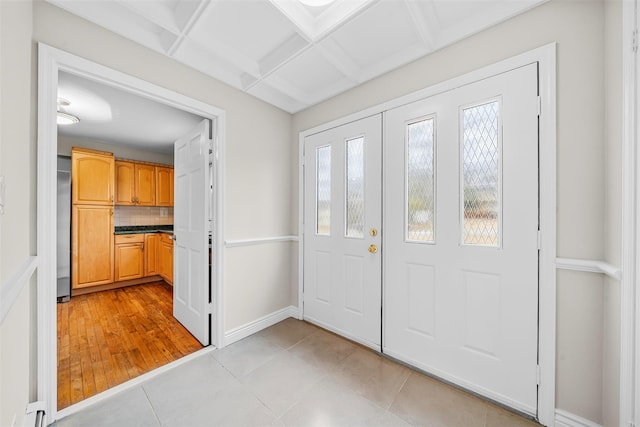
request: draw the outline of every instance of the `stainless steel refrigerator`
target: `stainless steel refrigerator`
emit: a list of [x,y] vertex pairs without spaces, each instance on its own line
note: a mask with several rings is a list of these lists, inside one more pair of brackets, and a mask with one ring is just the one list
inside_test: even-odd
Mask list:
[[70,300],[71,294],[71,158],[64,156],[58,156],[57,161],[57,302],[66,302]]

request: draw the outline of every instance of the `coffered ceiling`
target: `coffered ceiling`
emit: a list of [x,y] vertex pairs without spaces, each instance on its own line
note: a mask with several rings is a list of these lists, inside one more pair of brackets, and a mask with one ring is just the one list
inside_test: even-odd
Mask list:
[[314,7],[292,0],[46,0],[51,3],[174,59],[291,113],[297,112],[434,51],[530,9],[547,0],[337,0],[326,6]]

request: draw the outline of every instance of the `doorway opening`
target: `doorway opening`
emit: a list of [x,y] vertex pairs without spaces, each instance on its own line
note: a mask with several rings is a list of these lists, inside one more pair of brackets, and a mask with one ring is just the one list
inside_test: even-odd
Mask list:
[[[57,406],[60,410],[194,352],[209,344],[209,337],[201,337],[202,343],[174,314],[174,144],[202,122],[204,118],[61,70],[58,76],[58,111],[76,118],[71,124],[58,124],[57,191],[57,391]],[[103,192],[106,197],[102,200],[87,200]],[[104,175],[99,174],[102,165],[107,165]],[[207,220],[212,221],[210,209]]]
[[[88,356],[74,362],[81,375],[88,361],[95,362],[101,355],[108,356],[112,362],[102,362],[102,378],[90,373],[90,379],[72,378],[72,389],[82,388],[85,382],[94,383],[86,391],[96,393],[206,346],[220,346],[222,338],[221,270],[222,228],[222,163],[224,144],[225,114],[223,110],[45,45],[39,44],[38,251],[41,261],[38,278],[38,399],[45,402],[50,423],[85,406],[85,401],[62,409],[58,397],[58,350],[68,343],[72,333],[79,335],[77,325],[98,319],[102,324],[117,330],[106,333],[126,339],[124,347],[105,337],[99,325],[91,325],[91,332],[80,337],[79,342],[87,347],[73,351]],[[69,263],[72,287],[68,296],[61,296],[58,306],[58,241],[57,223],[68,223],[57,212],[57,187],[58,155],[72,154],[76,151],[104,156],[111,163],[110,198],[104,211],[110,236],[103,239],[113,262],[103,259],[97,263],[108,275],[91,283],[91,263],[78,273],[76,262],[80,243],[87,245],[88,240],[79,236],[73,213],[94,205],[93,212],[100,212],[100,202],[83,200],[72,190],[71,259]],[[58,97],[68,81],[75,79],[138,100],[181,115],[182,125],[191,124],[195,133],[182,131],[176,126],[174,137],[157,123],[156,135],[161,134],[168,146],[153,150],[153,138],[127,130],[132,123],[126,124],[120,129],[101,127],[108,133],[128,132],[129,137],[98,137],[57,131],[56,112],[59,108]],[[128,203],[114,199],[117,186],[127,187],[126,179],[116,182],[115,162],[126,168],[131,163],[134,167],[132,188],[136,188],[135,179],[140,177],[140,183],[155,179],[159,170],[166,174],[160,178],[162,187],[176,187],[174,201],[165,196],[163,204],[154,200],[142,208],[142,194],[131,197]],[[184,305],[184,292],[198,297],[190,298],[187,309],[199,309],[199,323],[195,330],[192,321],[173,310],[174,300]],[[178,161],[178,146],[198,147],[196,159],[200,165],[196,172]],[[174,256],[163,271],[157,267],[163,263],[161,249],[151,249],[150,236],[160,248],[164,238],[173,236],[169,253]],[[58,308],[66,303],[76,315],[91,317],[78,320],[74,332],[68,317],[65,324],[58,317]],[[110,121],[101,115],[104,111],[91,111],[85,123],[96,129]],[[134,337],[141,332],[152,340],[158,352],[154,354]],[[126,312],[128,302],[149,322],[137,322],[134,315]],[[107,380],[104,372],[115,367],[129,371]],[[160,339],[158,326],[174,333],[182,328],[181,334]],[[194,217],[201,218],[196,228],[182,219]],[[182,193],[194,194],[194,188],[202,192],[196,197],[181,198]],[[139,308],[145,305],[153,311],[150,315]],[[85,286],[75,286],[82,274]],[[109,317],[114,311],[120,316],[118,321]],[[148,115],[159,115],[158,110],[147,110]],[[151,150],[143,147],[144,143],[152,143]],[[82,300],[73,308],[76,296]],[[111,110],[112,117],[122,112]],[[145,188],[150,195],[157,192]],[[96,395],[91,401],[102,399]],[[72,188],[80,189],[76,182]]]

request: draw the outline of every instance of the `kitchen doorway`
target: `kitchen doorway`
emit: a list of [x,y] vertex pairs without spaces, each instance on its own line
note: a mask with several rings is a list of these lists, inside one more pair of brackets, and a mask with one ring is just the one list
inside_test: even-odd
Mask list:
[[[213,123],[210,139],[213,145],[205,147],[211,164],[207,171],[213,171],[212,180],[209,180],[209,173],[203,174],[201,186],[211,190],[211,239],[208,232],[200,236],[204,246],[208,246],[210,239],[213,252],[210,265],[206,257],[201,257],[207,264],[209,280],[203,280],[201,296],[212,299],[205,304],[211,313],[207,313],[211,344],[220,346],[222,339],[221,269],[222,223],[220,202],[222,198],[222,164],[224,145],[225,111],[193,99],[45,45],[39,44],[39,107],[38,172],[38,252],[42,260],[38,277],[38,381],[39,399],[45,402],[50,422],[74,412],[90,403],[105,397],[105,393],[60,411],[57,406],[57,329],[56,308],[57,290],[56,271],[57,215],[53,214],[56,210],[56,166],[58,150],[57,126],[55,120],[58,101],[58,72],[64,72],[125,91],[143,98],[200,116]],[[202,216],[210,216],[208,212]]]
[[[61,70],[58,76],[58,110],[68,120],[58,123],[57,252],[57,329],[58,409],[63,409],[201,349],[210,343],[208,314],[203,312],[210,302],[204,284],[209,283],[208,243],[202,236],[207,235],[212,217],[207,201],[211,198],[211,187],[203,184],[210,169],[208,153],[198,153],[201,165],[195,171],[201,175],[187,181],[200,184],[200,196],[195,200],[182,200],[182,193],[192,193],[179,188],[179,203],[174,202],[174,175],[180,182],[184,172],[175,173],[175,143],[206,127],[206,134],[199,143],[209,147],[209,120]],[[185,254],[200,254],[190,260],[189,269],[200,274],[186,274],[173,266],[183,252],[175,237],[174,210],[182,218],[189,217],[191,212],[202,212],[195,236],[196,250]],[[187,305],[181,295],[188,291],[197,296]],[[191,319],[196,312],[196,323]]]

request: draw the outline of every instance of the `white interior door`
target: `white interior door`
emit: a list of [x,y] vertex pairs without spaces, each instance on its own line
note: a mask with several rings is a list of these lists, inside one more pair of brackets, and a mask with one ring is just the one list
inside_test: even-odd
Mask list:
[[174,316],[204,345],[209,345],[210,338],[208,256],[209,150],[211,138],[210,120],[203,120],[195,129],[175,143],[174,154],[174,201],[174,302]]
[[304,218],[304,318],[371,347],[380,349],[381,339],[381,255],[380,251],[381,197],[381,116],[377,115],[306,137],[304,145],[305,160],[304,177],[305,193]]
[[398,108],[385,113],[384,183],[385,187],[385,225],[384,352],[462,386],[535,416],[537,403],[538,227],[538,149],[537,66],[533,64]]

